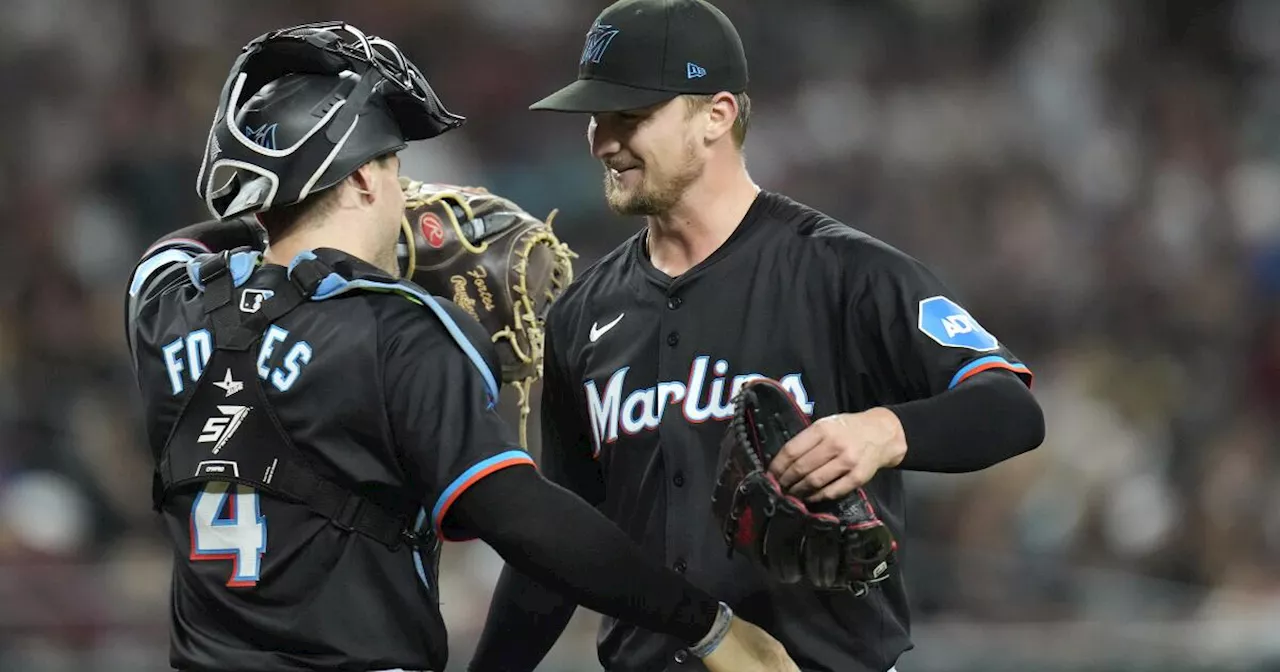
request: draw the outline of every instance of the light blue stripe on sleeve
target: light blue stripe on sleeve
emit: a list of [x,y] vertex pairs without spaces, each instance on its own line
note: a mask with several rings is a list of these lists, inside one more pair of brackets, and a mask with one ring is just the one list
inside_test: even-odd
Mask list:
[[987,356],[972,361],[960,369],[953,377],[947,389],[952,389],[972,373],[982,368],[998,367],[1021,373],[1029,373],[1030,369],[1024,365],[1011,363],[1001,356]]
[[432,521],[438,526],[440,522],[440,517],[446,505],[458,491],[468,486],[471,480],[481,473],[493,466],[509,461],[532,461],[531,455],[522,450],[510,450],[481,461],[472,466],[457,477],[442,491],[435,504],[432,511]]
[[178,263],[185,263],[194,257],[190,253],[179,249],[167,249],[150,257],[138,265],[129,289],[130,296],[136,296],[151,276],[166,265]]

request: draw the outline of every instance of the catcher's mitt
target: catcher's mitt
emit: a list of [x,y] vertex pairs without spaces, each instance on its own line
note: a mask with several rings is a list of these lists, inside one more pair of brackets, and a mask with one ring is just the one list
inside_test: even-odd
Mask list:
[[527,447],[526,430],[531,384],[542,375],[544,322],[547,310],[573,279],[572,258],[576,256],[552,231],[553,210],[543,222],[513,202],[479,187],[426,183],[400,177],[406,201],[399,255],[402,275],[434,294],[451,300],[478,320],[491,334],[501,361],[503,383],[513,384],[520,393],[520,443]]
[[782,491],[776,479],[768,471],[768,465],[789,439],[809,425],[809,420],[777,381],[757,378],[745,384],[734,400],[734,415],[721,443],[719,476],[713,495],[712,507],[730,554],[738,550],[781,583],[802,583],[818,589],[845,590],[863,594],[868,584],[884,580],[895,562],[896,542],[891,532],[878,517],[861,487],[841,500],[810,506]]

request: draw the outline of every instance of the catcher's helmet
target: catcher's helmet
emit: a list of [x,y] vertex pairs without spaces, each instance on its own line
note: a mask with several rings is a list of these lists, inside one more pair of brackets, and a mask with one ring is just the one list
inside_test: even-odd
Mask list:
[[197,179],[197,191],[215,218],[224,219],[290,204],[336,184],[372,158],[404,148],[407,142],[434,137],[460,126],[465,119],[446,110],[419,70],[389,41],[367,35],[342,21],[301,25],[264,34],[246,45],[232,68],[222,90]]

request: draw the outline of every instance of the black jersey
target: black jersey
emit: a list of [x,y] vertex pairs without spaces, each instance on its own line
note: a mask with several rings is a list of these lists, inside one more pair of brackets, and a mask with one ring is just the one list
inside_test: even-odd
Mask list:
[[[455,528],[447,514],[451,503],[472,483],[505,466],[532,463],[497,414],[496,357],[482,328],[457,308],[348,255],[327,248],[300,255],[295,269],[262,263],[260,253],[244,250],[219,258],[192,241],[170,241],[150,251],[136,269],[129,288],[127,331],[157,473],[157,501],[173,546],[171,663],[185,670],[444,670],[448,642],[435,589],[439,539],[469,539],[471,532]],[[260,314],[271,316],[240,354],[220,349],[237,335],[234,325]],[[311,268],[312,281],[305,295],[294,290],[301,268]],[[224,270],[213,284],[203,272],[220,258]],[[292,310],[274,310],[289,296],[302,298]],[[223,309],[211,310],[214,291],[224,292]]]
[[[812,419],[933,396],[991,367],[1012,370],[1030,384],[1030,372],[961,306],[942,283],[920,263],[892,247],[780,195],[762,192],[730,239],[703,262],[674,280],[655,269],[648,259],[643,231],[588,269],[553,306],[549,318],[544,388],[543,471],[593,502],[651,553],[779,638],[803,669],[837,672],[885,672],[910,645],[908,602],[898,570],[864,597],[818,592],[772,582],[740,556],[729,557],[710,510],[719,441],[732,411],[731,398],[746,380],[758,375],[778,379]],[[600,639],[600,660],[612,672],[698,668],[676,640],[605,618]],[[883,519],[900,539],[904,536],[902,473],[886,468],[864,486]],[[904,565],[910,549],[899,549]]]

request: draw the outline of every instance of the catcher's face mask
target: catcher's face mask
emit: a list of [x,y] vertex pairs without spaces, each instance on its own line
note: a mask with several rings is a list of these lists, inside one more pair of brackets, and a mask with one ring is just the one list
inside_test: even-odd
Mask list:
[[434,137],[462,125],[465,119],[446,110],[419,70],[389,41],[370,36],[341,21],[300,25],[267,33],[248,43],[234,64],[223,87],[197,179],[197,190],[214,216],[223,219],[298,202],[309,194],[332,186],[372,158],[403,148],[407,142]]

